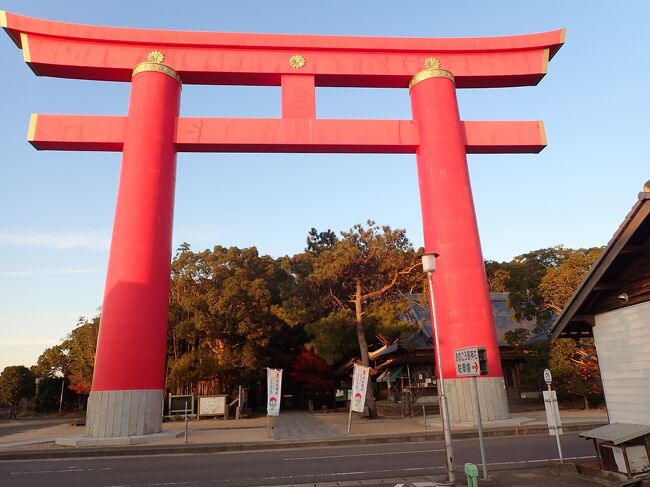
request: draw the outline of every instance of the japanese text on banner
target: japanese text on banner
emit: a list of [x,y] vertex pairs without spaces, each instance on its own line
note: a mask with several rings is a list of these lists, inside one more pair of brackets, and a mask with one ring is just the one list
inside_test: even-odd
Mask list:
[[267,416],[279,416],[281,400],[282,369],[275,369],[267,368]]
[[354,365],[354,369],[352,385],[352,391],[351,410],[354,411],[363,413],[364,411],[365,400],[370,368],[355,364]]

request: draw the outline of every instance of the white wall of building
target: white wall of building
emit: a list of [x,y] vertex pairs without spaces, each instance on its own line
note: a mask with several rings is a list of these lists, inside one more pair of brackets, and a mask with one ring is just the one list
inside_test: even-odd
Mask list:
[[650,302],[648,302],[596,315],[593,331],[609,415],[611,422],[650,425]]

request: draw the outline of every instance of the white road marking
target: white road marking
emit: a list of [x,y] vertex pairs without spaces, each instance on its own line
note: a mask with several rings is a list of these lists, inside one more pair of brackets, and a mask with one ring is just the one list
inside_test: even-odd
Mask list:
[[10,472],[9,475],[37,475],[41,474],[64,473],[84,472],[99,471],[107,471],[112,469],[108,467],[100,468],[80,468],[70,467],[65,469],[51,470],[25,471]]
[[[559,461],[559,458],[553,458],[549,459],[542,459],[524,460],[518,461],[496,462],[488,463],[488,465],[494,465],[492,466],[501,465],[512,465],[516,464],[537,463],[544,462]],[[571,460],[592,459],[597,457],[595,456],[576,456],[574,457],[564,457],[563,460]]]
[[391,456],[418,453],[440,452],[444,452],[444,449],[429,449],[425,450],[419,450],[403,451],[391,452],[369,453],[352,454],[344,455],[313,456],[311,457],[295,457],[283,458],[283,461],[312,460],[326,459],[343,458],[356,457],[375,456],[385,456],[383,455]]
[[[112,485],[108,487],[148,487],[171,486],[210,484],[215,484],[219,485],[229,482],[236,482],[249,481],[262,482],[280,480],[304,479],[308,478],[337,477],[353,475],[360,475],[372,473],[387,473],[416,471],[431,470],[431,467],[414,467],[412,468],[390,469],[383,470],[357,471],[316,474],[308,474],[281,476],[275,476],[251,478],[223,479],[204,481],[186,481],[163,483],[127,484]],[[255,484],[255,487],[264,487],[264,484]],[[444,469],[447,467],[438,467]]]

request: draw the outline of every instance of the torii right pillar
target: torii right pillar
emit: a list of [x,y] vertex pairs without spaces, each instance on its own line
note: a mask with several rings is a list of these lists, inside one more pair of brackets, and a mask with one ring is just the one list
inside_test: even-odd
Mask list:
[[481,345],[486,348],[489,374],[478,378],[478,383],[482,418],[487,421],[509,418],[509,410],[496,333],[477,225],[467,164],[465,135],[459,115],[454,77],[450,72],[435,65],[413,76],[409,85],[413,116],[419,130],[420,144],[416,153],[424,235],[425,251],[439,254],[433,279],[442,364],[436,364],[437,376],[439,367],[443,370],[451,422],[473,421],[474,417],[470,390],[471,380],[456,376],[454,350]]

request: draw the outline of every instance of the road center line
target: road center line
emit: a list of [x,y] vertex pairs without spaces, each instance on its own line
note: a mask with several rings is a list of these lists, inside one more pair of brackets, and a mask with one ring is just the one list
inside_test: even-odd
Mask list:
[[[549,458],[547,459],[540,459],[524,460],[514,461],[494,462],[490,462],[487,464],[493,466],[504,465],[511,465],[520,464],[535,463],[546,462],[559,461],[559,458]],[[576,456],[574,457],[564,457],[564,460],[571,460],[592,459],[597,457],[595,456]]]
[[63,473],[89,472],[96,471],[107,471],[112,469],[110,467],[96,468],[76,468],[72,467],[72,468],[53,470],[24,471],[10,472],[9,475],[15,475],[13,476],[22,475],[38,475],[42,474]]

